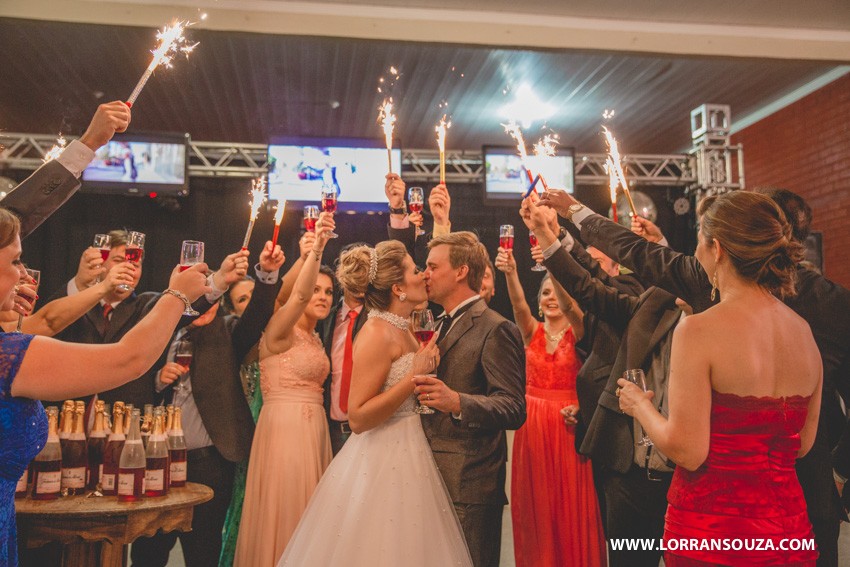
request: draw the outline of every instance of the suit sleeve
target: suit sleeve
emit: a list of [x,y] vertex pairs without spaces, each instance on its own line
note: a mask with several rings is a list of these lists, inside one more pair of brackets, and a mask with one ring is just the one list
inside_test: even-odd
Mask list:
[[711,284],[707,275],[695,258],[672,250],[665,246],[649,242],[629,230],[598,215],[592,215],[582,221],[581,235],[587,244],[596,247],[621,264],[632,270],[641,282],[648,286],[654,285],[684,300],[697,312],[704,311],[713,305],[710,296]]
[[415,235],[416,227],[410,222],[408,228],[404,229],[400,229],[394,228],[388,223],[387,227],[388,231],[388,236],[390,240],[396,240],[403,243],[409,254],[413,257],[415,256],[416,239]]
[[482,355],[482,364],[487,383],[487,394],[460,394],[461,408],[461,424],[473,429],[488,429],[493,430],[518,429],[526,420],[525,392],[525,351],[519,331],[515,324],[503,320],[485,339]]
[[12,190],[0,203],[4,207],[12,211],[18,215],[21,221],[21,238],[25,238],[29,234],[68,200],[80,186],[80,181],[67,169],[60,162],[50,161],[40,167],[31,175]]
[[600,281],[594,278],[563,248],[559,248],[554,254],[544,261],[544,264],[558,283],[578,302],[582,309],[608,322],[613,326],[619,329],[624,329],[637,307],[640,298],[622,293],[615,288],[607,286]]
[[282,282],[274,284],[267,284],[257,281],[250,302],[232,330],[232,342],[237,362],[241,362],[259,340],[274,311],[274,302]]

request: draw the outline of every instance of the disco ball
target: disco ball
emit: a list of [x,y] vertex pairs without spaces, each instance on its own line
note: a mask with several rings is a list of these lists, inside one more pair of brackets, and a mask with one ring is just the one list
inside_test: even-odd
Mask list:
[[[644,192],[631,190],[630,193],[638,215],[651,221],[655,222],[657,218],[657,209],[655,204],[651,198]],[[631,227],[631,210],[626,196],[621,192],[617,197],[617,208],[618,220],[620,224],[627,227]]]

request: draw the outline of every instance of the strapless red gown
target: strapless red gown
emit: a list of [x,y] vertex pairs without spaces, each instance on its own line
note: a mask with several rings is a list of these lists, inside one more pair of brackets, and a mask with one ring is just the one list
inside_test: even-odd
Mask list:
[[[795,464],[800,444],[799,433],[805,423],[809,397],[794,396],[786,398],[748,397],[712,392],[711,431],[709,454],[703,466],[692,472],[677,467],[669,492],[664,538],[666,547],[665,562],[668,567],[716,565],[741,566],[791,565],[798,566],[814,566],[817,556],[805,501],[795,470]],[[720,549],[681,549],[681,540],[698,540],[700,547],[716,542]],[[812,544],[805,549],[799,549],[799,543]],[[742,549],[721,549],[739,544]],[[787,542],[795,538],[803,541]],[[796,548],[784,550],[782,546]]]

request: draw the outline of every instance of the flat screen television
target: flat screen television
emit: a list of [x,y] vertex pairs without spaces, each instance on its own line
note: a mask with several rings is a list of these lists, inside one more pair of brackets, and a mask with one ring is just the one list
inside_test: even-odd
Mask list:
[[[338,211],[385,211],[388,203],[384,192],[385,176],[388,172],[387,151],[382,141],[361,139],[314,139],[275,139],[268,149],[268,188],[270,200],[285,201],[296,205],[319,204],[323,186],[335,187],[338,192]],[[401,170],[401,150],[395,146],[392,151],[392,170],[398,174]]]
[[116,134],[110,142],[96,151],[94,160],[84,171],[82,177],[82,190],[87,192],[151,196],[161,195],[180,196],[188,196],[188,133],[144,133],[134,132],[125,134]]
[[[485,202],[489,204],[503,204],[507,201],[519,201],[528,188],[529,183],[515,146],[483,146],[483,153],[485,176]],[[534,175],[541,174],[549,187],[563,189],[570,193],[574,193],[574,152],[572,148],[558,148],[555,157],[528,155],[528,164]],[[538,184],[537,191],[543,191],[542,184]]]

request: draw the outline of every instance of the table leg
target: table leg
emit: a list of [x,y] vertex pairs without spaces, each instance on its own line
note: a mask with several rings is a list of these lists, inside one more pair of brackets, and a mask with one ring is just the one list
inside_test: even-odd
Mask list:
[[128,546],[117,543],[113,543],[105,540],[101,545],[102,545],[100,557],[101,561],[100,565],[103,567],[126,567],[127,563],[127,554]]
[[61,563],[62,567],[97,567],[99,564],[99,552],[100,544],[96,542],[84,542],[80,542],[64,545],[62,549],[62,558]]

